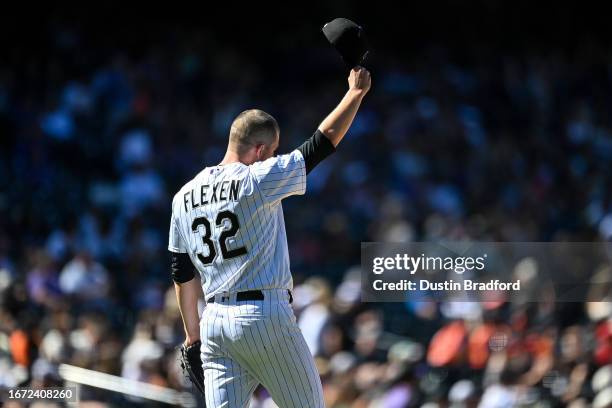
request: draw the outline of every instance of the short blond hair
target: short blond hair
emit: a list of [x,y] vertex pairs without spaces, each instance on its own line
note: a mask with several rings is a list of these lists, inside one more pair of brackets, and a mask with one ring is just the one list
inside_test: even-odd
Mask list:
[[279,127],[277,122],[273,116],[259,109],[251,109],[241,112],[234,120],[231,126],[229,140],[229,145],[235,149],[238,153],[242,153],[251,146],[259,144],[271,145],[274,142],[279,131]]

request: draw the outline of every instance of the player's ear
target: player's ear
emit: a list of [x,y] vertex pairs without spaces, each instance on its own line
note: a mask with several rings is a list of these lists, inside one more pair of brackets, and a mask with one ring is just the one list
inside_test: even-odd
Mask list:
[[256,147],[256,154],[257,160],[261,161],[263,159],[265,151],[265,144],[258,144],[254,147]]

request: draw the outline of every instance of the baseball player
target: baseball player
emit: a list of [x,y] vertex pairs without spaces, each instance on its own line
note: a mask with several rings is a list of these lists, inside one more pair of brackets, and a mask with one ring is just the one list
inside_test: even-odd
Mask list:
[[[351,70],[348,80],[349,88],[337,107],[323,120],[314,134],[291,153],[275,156],[280,134],[277,122],[271,115],[255,109],[242,112],[232,123],[227,151],[220,164],[205,168],[179,190],[173,198],[168,247],[172,258],[172,275],[186,335],[185,346],[199,345],[204,377],[205,402],[208,408],[233,407],[246,407],[257,385],[261,384],[267,389],[275,403],[282,408],[300,407],[313,408],[324,406],[320,377],[292,310],[292,280],[282,206],[283,198],[306,193],[307,174],[320,162],[334,152],[349,128],[364,97],[371,87],[370,72],[359,66]],[[197,304],[201,289],[204,294],[206,305],[200,320],[198,316]],[[196,279],[194,269],[198,271],[200,279]]]

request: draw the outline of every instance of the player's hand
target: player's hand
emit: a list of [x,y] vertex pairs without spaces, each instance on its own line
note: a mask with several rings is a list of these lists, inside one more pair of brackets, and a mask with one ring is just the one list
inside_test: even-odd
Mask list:
[[186,347],[188,347],[194,344],[201,339],[200,338],[199,336],[187,336],[183,344]]
[[348,80],[350,90],[361,90],[364,94],[369,91],[371,84],[371,77],[370,73],[365,67],[357,66],[351,70]]

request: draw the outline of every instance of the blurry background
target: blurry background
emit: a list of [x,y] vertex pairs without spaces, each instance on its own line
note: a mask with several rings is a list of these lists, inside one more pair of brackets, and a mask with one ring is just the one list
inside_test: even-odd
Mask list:
[[[359,295],[360,242],[425,240],[442,238],[511,241],[607,241],[612,235],[612,53],[605,12],[560,4],[550,9],[497,1],[417,3],[400,10],[387,2],[343,2],[332,5],[237,6],[224,12],[178,7],[173,10],[128,10],[98,6],[71,12],[42,9],[40,14],[2,15],[0,66],[0,386],[58,384],[57,364],[66,363],[178,389],[185,387],[174,349],[184,338],[169,274],[166,246],[172,196],[197,170],[222,160],[231,121],[242,110],[256,106],[273,114],[281,125],[281,151],[288,152],[308,137],[345,92],[347,72],[320,32],[320,26],[336,17],[350,17],[364,26],[374,49],[369,63],[374,84],[350,132],[336,154],[309,175],[307,196],[284,201],[295,290],[294,310],[321,371],[328,407],[416,407],[513,406],[520,401],[537,406],[607,406],[612,403],[612,308],[610,302],[590,303],[485,304],[412,302],[401,304],[360,304]],[[82,397],[111,406],[150,405],[144,401],[86,387]],[[264,390],[258,390],[253,407],[272,407]]]

